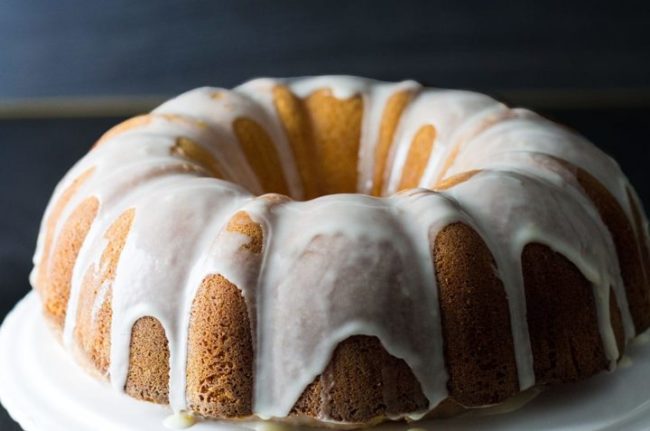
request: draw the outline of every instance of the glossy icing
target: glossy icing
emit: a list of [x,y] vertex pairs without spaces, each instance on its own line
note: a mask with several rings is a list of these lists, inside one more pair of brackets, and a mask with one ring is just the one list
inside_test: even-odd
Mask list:
[[[124,388],[128,368],[131,327],[139,317],[154,316],[166,331],[170,350],[170,403],[175,411],[185,410],[186,343],[192,302],[203,277],[218,272],[239,287],[249,307],[255,349],[255,391],[253,411],[259,418],[285,417],[308,384],[323,371],[338,343],[352,335],[376,335],[389,353],[408,363],[433,409],[447,394],[436,280],[432,265],[431,240],[448,224],[459,220],[474,228],[490,248],[508,297],[520,389],[535,385],[525,314],[526,309],[520,258],[524,245],[538,241],[567,256],[594,286],[600,333],[613,368],[618,352],[609,317],[609,286],[613,288],[622,312],[627,339],[635,335],[610,233],[571,175],[555,158],[567,161],[597,177],[630,216],[627,181],[614,161],[581,137],[524,109],[511,109],[485,95],[464,91],[425,89],[411,81],[391,84],[344,76],[253,81],[231,90],[205,87],[189,91],[159,106],[142,125],[105,138],[101,144],[75,165],[56,188],[44,220],[69,184],[90,168],[96,169],[64,209],[62,222],[88,196],[97,198],[100,208],[75,265],[64,331],[64,344],[72,346],[79,294],[84,276],[93,264],[96,269],[106,244],[103,234],[118,216],[132,207],[136,214],[112,284],[111,383],[118,391]],[[302,199],[303,189],[289,143],[273,106],[272,89],[281,82],[302,98],[319,89],[330,89],[338,99],[361,94],[364,108],[358,168],[358,194],[327,195],[310,201],[288,200],[271,205],[238,144],[232,125],[237,118],[250,118],[264,129],[276,146],[292,198]],[[363,195],[371,189],[380,117],[389,96],[406,89],[416,94],[399,121],[389,158],[383,199]],[[396,193],[410,144],[420,127],[431,124],[437,132],[434,146],[418,188]],[[263,227],[265,242],[262,258],[236,252],[246,238],[223,229],[237,211],[244,211]],[[210,152],[223,168],[224,180],[213,179],[205,167],[171,152],[179,137],[188,137]],[[466,181],[443,192],[431,191],[438,182],[455,174],[476,169],[483,171]],[[329,239],[324,257],[303,257],[320,239]],[[37,268],[42,259],[43,228],[34,259]],[[414,419],[427,412],[411,412]],[[61,229],[62,221],[56,227],[55,239]]]

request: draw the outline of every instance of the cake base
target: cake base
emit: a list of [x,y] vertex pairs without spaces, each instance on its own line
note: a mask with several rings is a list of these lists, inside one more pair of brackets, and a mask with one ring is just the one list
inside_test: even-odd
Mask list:
[[[49,332],[41,315],[40,304],[35,294],[30,292],[10,313],[0,328],[0,400],[14,419],[27,431],[83,431],[95,429],[129,431],[167,431],[163,423],[171,411],[166,407],[139,401],[117,393],[106,383],[95,380],[80,369]],[[604,373],[579,384],[557,387],[546,391],[520,409],[506,414],[493,414],[508,410],[507,406],[479,410],[451,419],[425,421],[410,425],[404,423],[383,425],[374,429],[378,431],[405,431],[411,428],[427,430],[444,429],[449,431],[497,429],[502,430],[534,429],[539,430],[565,429],[590,431],[599,429],[638,430],[650,428],[650,385],[646,384],[650,372],[650,335],[646,333],[637,338],[629,348],[616,373]],[[283,428],[267,423],[239,423],[199,422],[188,429],[195,431],[277,430]]]

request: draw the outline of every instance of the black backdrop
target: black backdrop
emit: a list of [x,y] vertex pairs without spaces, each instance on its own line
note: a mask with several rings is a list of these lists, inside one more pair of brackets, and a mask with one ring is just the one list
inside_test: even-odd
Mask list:
[[[546,114],[584,133],[619,161],[646,204],[650,205],[649,141],[650,131],[650,14],[646,3],[609,2],[606,7],[590,1],[565,2],[398,2],[276,1],[272,2],[144,1],[115,0],[110,2],[6,0],[0,1],[0,319],[29,288],[27,278],[40,217],[55,183],[101,133],[135,108],[103,110],[101,100],[95,101],[94,118],[84,114],[83,104],[64,115],[56,106],[75,103],[75,97],[168,95],[201,85],[231,86],[254,76],[282,76],[333,73],[349,73],[390,80],[411,78],[436,86],[469,88],[500,94],[514,102],[539,108]],[[17,429],[0,408],[0,431]],[[35,109],[44,98],[52,98],[44,111]]]
[[579,1],[400,1],[248,1],[142,1],[120,0],[91,4],[82,0],[35,1],[31,0],[3,0],[0,4],[0,97],[78,95],[175,93],[200,84],[234,85],[249,77],[264,75],[283,76],[335,73],[347,73],[392,80],[410,77],[432,85],[488,89],[515,88],[594,88],[649,87],[650,57],[649,2],[583,0]]

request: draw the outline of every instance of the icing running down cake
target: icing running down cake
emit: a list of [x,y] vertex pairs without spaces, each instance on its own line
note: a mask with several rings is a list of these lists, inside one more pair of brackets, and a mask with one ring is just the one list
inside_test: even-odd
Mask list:
[[131,396],[208,418],[233,419],[252,417],[337,426],[357,426],[393,420],[445,415],[502,402],[529,388],[580,380],[615,366],[629,339],[650,326],[650,284],[647,222],[640,201],[615,162],[582,137],[525,109],[512,109],[487,96],[471,92],[425,88],[414,82],[386,83],[343,76],[252,80],[232,90],[205,87],[187,92],[108,131],[59,183],[45,213],[30,281],[42,299],[45,316],[81,363]]

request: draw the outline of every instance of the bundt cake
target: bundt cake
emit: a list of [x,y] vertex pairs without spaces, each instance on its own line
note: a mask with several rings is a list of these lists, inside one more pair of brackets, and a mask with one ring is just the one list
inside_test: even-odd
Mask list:
[[352,427],[399,419],[411,420],[497,404],[529,388],[576,381],[615,367],[629,339],[650,326],[650,259],[647,221],[638,198],[615,162],[582,137],[525,109],[512,109],[484,95],[471,92],[425,88],[415,82],[387,83],[343,76],[253,80],[234,89],[198,88],[109,130],[57,186],[43,220],[30,281],[42,299],[45,316],[80,363],[131,396],[206,418],[230,419],[257,418]]

